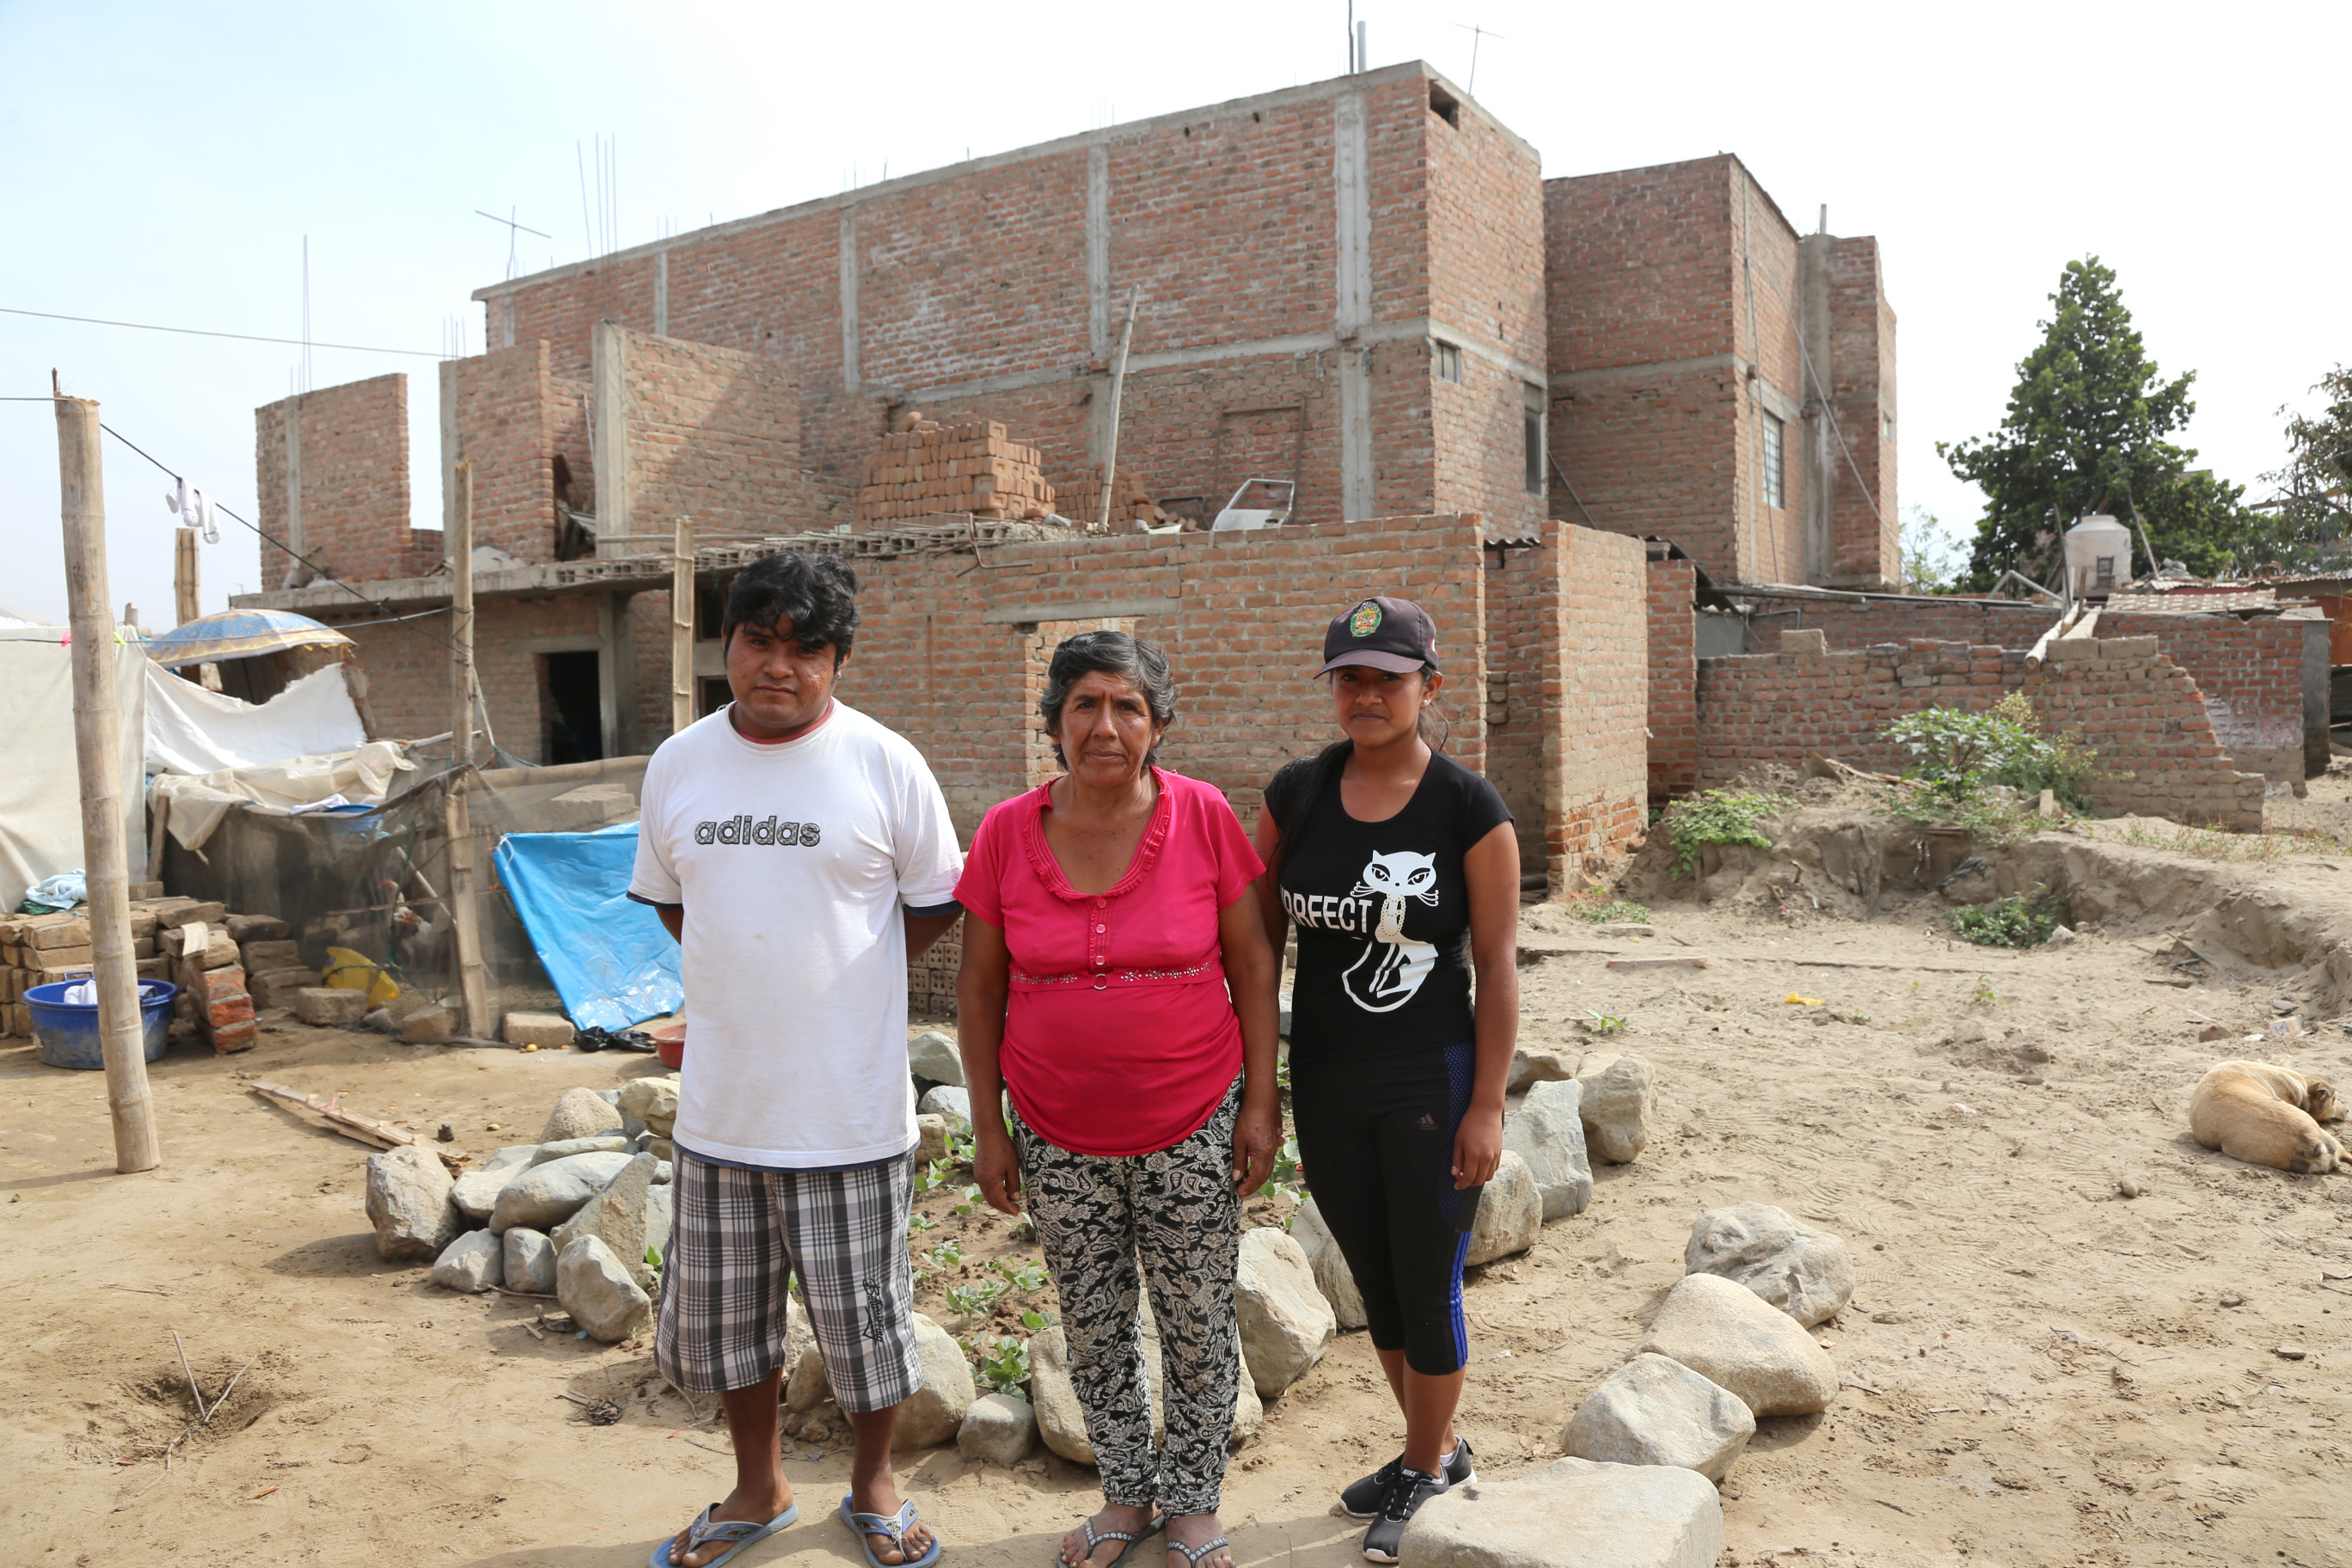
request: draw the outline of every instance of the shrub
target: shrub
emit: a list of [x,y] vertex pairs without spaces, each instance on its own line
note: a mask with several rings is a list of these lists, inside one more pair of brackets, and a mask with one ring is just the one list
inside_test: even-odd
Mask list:
[[2038,885],[2030,895],[2022,893],[1955,911],[1952,918],[1959,935],[1975,944],[2014,948],[2036,947],[2047,941],[2059,922],[2057,910],[2047,903],[2046,889]]
[[1963,805],[1992,785],[2005,785],[2030,796],[2050,788],[2062,804],[2077,811],[2088,810],[2087,788],[2096,754],[2072,737],[2048,737],[2024,693],[2012,691],[1987,710],[1974,713],[1950,708],[1929,708],[1903,716],[1881,730],[1880,736],[1911,758],[1906,775],[1925,785],[1931,794],[1955,805]]
[[1629,900],[1618,900],[1606,902],[1584,902],[1571,906],[1571,912],[1580,919],[1600,923],[1624,923],[1643,924],[1652,921],[1652,911],[1647,906]]
[[1696,875],[1705,848],[1711,845],[1738,845],[1768,849],[1772,844],[1759,824],[1781,811],[1787,803],[1780,796],[1760,793],[1741,793],[1713,789],[1672,803],[1663,820],[1675,853],[1677,875]]

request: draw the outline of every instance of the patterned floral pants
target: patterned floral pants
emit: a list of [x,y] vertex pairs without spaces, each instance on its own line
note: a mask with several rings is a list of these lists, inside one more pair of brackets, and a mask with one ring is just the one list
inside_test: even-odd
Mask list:
[[[1028,1208],[1056,1283],[1074,1384],[1108,1504],[1159,1507],[1168,1514],[1212,1513],[1218,1508],[1241,1373],[1234,1295],[1241,1212],[1233,1189],[1230,1163],[1242,1088],[1238,1079],[1204,1126],[1170,1149],[1131,1157],[1087,1156],[1055,1146],[1013,1113],[1014,1131]],[[1148,1284],[1164,1379],[1164,1443],[1156,1456],[1139,1309],[1139,1284]]]

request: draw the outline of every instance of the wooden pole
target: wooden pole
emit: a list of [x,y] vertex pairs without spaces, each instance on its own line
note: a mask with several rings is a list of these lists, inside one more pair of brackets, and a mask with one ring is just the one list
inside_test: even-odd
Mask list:
[[200,616],[200,588],[197,529],[183,526],[175,531],[174,582],[175,593],[175,626],[184,626]]
[[1135,320],[1139,300],[1139,285],[1132,288],[1111,388],[1108,413],[1108,431],[1104,465],[1101,501],[1097,532],[1108,533],[1115,478],[1121,397]]
[[473,1038],[489,1037],[489,1005],[482,955],[475,877],[474,847],[467,795],[475,744],[473,634],[474,613],[471,569],[473,486],[470,460],[459,460],[455,468],[459,495],[452,512],[447,543],[452,582],[452,750],[455,765],[445,801],[453,919],[459,995],[465,1032]]
[[115,668],[116,631],[109,613],[99,407],[93,401],[58,396],[56,401],[65,563],[69,608],[77,758],[80,784],[88,917],[108,1097],[119,1173],[149,1171],[161,1164],[160,1146],[144,1058],[142,1021],[131,926]]
[[675,531],[671,595],[672,624],[671,668],[672,734],[681,732],[695,721],[694,681],[695,584],[694,566],[694,531],[690,517],[678,518]]

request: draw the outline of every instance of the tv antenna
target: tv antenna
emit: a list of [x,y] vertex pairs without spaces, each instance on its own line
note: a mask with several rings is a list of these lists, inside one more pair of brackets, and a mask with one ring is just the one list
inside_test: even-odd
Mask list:
[[1508,41],[1505,36],[1494,33],[1478,25],[1454,24],[1460,29],[1472,31],[1474,35],[1472,62],[1465,90],[1475,95],[1475,83],[1479,45],[1484,37],[1495,37],[1499,41]]
[[511,279],[516,276],[519,267],[517,247],[519,232],[530,232],[540,237],[553,237],[541,231],[520,224],[516,220],[514,208],[510,207],[509,215],[505,219],[477,208],[478,215],[509,227],[509,256],[505,277]]

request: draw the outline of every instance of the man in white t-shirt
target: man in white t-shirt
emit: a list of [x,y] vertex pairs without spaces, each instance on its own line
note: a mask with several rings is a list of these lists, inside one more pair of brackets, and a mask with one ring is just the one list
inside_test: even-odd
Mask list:
[[898,1495],[889,1458],[897,1405],[920,1385],[906,1238],[917,1137],[906,1056],[907,963],[954,923],[961,858],[941,792],[913,745],[833,697],[857,625],[855,575],[835,558],[789,552],[759,560],[733,580],[721,631],[733,703],[664,742],[647,767],[631,897],[653,905],[682,947],[688,1042],[674,1136],[676,1206],[657,1318],[656,1363],[681,1390],[721,1395],[739,1468],[735,1491],[652,1554],[653,1568],[700,1568],[791,1522],[798,1514],[781,1466],[778,1405],[786,1351],[788,1283],[795,1274],[834,1394],[856,1436],[852,1485],[839,1510],[876,1564],[929,1564],[940,1555],[936,1538]]

